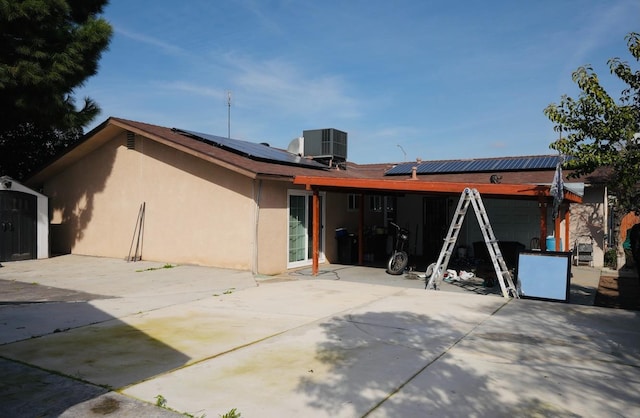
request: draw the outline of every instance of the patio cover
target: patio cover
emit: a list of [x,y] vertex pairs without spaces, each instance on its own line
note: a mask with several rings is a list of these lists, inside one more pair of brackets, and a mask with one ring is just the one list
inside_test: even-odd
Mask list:
[[[401,180],[361,178],[307,176],[296,176],[292,182],[298,185],[304,185],[306,189],[313,192],[313,203],[312,260],[312,271],[315,276],[318,272],[319,244],[319,190],[341,191],[353,193],[376,192],[432,193],[455,194],[461,194],[465,188],[476,188],[483,197],[538,200],[540,207],[540,225],[541,237],[545,237],[547,233],[547,208],[553,206],[548,204],[554,197],[550,194],[550,185],[521,184],[465,183],[443,182],[432,182],[422,181],[413,176],[407,179]],[[582,203],[582,197],[571,191],[565,189],[563,202],[566,225],[569,225],[568,203]],[[363,205],[360,205],[359,246],[359,264],[363,263]],[[555,220],[555,236],[560,236],[560,220],[559,216]],[[565,243],[569,242],[569,227],[565,231]],[[556,251],[560,250],[559,245],[560,240],[556,240]],[[541,238],[541,245],[545,246],[545,240]]]

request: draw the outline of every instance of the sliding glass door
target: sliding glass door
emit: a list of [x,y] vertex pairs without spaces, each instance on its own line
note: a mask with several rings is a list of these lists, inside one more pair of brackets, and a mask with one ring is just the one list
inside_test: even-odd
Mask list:
[[[312,260],[313,202],[313,196],[311,192],[290,190],[288,194],[289,215],[288,220],[288,268],[303,266],[311,264]],[[324,261],[324,192],[319,195],[320,203],[320,210],[319,217],[320,221],[319,246],[319,262]]]

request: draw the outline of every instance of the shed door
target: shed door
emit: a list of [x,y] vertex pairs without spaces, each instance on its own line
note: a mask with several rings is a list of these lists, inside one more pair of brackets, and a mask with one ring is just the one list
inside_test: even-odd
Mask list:
[[0,192],[0,261],[11,261],[29,259],[34,259],[37,255],[37,231],[36,224],[37,200],[35,195],[14,191],[4,190]]

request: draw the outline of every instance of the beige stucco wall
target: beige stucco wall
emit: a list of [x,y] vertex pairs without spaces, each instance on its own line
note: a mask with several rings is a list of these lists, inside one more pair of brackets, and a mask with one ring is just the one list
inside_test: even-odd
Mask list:
[[[280,232],[270,230],[270,224],[277,225],[276,218],[285,217],[281,223],[286,225],[286,210],[282,211],[282,202],[260,210],[261,227],[257,235],[255,224],[257,214],[255,180],[137,135],[134,150],[127,149],[125,132],[115,138],[46,182],[43,191],[51,198],[52,246],[55,251],[68,251],[79,254],[126,258],[129,253],[141,204],[146,203],[142,255],[144,259],[178,263],[189,263],[247,270],[255,269],[256,258],[262,261],[266,271],[282,270],[282,263],[268,261],[277,258],[269,253],[285,252],[280,242],[272,244],[269,250],[257,257],[254,245],[257,237],[276,236]],[[277,192],[265,193],[263,188],[262,201],[277,200]]]
[[290,183],[259,180],[255,180],[255,196],[259,206],[258,233],[258,251],[255,255],[257,259],[257,273],[269,275],[280,273],[287,269],[287,258],[288,216],[287,187]]
[[606,190],[604,186],[598,185],[587,186],[586,184],[582,204],[571,204],[570,209],[570,234],[572,241],[571,243],[572,247],[578,237],[592,237],[594,240],[594,266],[599,267],[604,266],[605,236],[607,233],[607,216],[606,212],[607,208]]

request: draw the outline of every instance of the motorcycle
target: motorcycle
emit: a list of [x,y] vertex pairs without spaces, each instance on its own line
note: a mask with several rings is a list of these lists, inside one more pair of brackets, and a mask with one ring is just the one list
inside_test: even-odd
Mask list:
[[408,262],[408,255],[405,250],[409,237],[409,231],[390,221],[389,224],[396,228],[395,246],[391,256],[388,261],[386,272],[392,275],[401,275],[407,266]]

